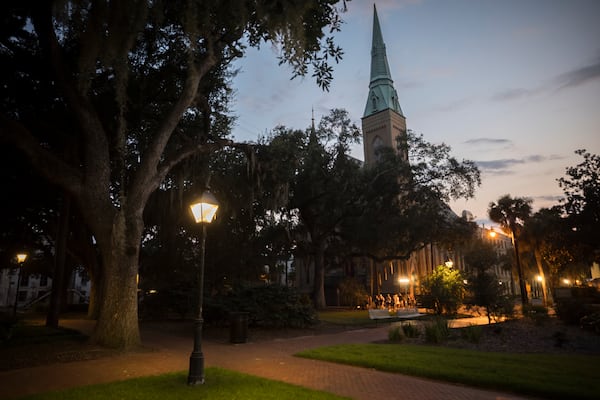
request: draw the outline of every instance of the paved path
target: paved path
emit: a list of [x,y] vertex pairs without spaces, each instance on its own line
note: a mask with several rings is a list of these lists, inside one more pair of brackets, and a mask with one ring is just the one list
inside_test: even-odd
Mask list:
[[[526,398],[509,394],[478,389],[367,369],[293,357],[294,352],[326,345],[348,343],[364,343],[387,338],[388,325],[377,328],[369,328],[338,333],[254,342],[250,339],[247,344],[231,344],[224,340],[204,340],[203,349],[207,367],[216,366],[329,392],[355,399],[416,400],[438,399],[473,400],[517,400]],[[97,383],[101,383],[167,372],[187,370],[193,340],[178,333],[162,333],[157,330],[142,330],[142,336],[145,344],[156,351],[138,352],[93,360],[64,363],[0,372],[0,399],[9,399],[25,395]],[[90,328],[89,321],[66,321],[64,325],[86,330]],[[210,379],[210,370],[205,379]]]

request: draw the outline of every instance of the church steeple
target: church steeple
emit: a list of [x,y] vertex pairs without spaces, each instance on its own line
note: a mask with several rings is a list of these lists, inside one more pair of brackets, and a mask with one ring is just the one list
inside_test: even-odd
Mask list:
[[[365,164],[370,165],[378,161],[378,148],[383,146],[392,148],[399,152],[399,143],[406,141],[406,121],[400,106],[397,93],[393,85],[387,58],[385,46],[375,6],[374,13],[371,58],[371,72],[368,97],[362,121]],[[404,159],[408,160],[407,154],[404,149],[401,154]]]
[[381,30],[375,5],[374,6],[374,12],[372,42],[369,94],[363,117],[365,117],[386,109],[390,109],[401,115],[403,115],[398,99],[397,92],[394,88],[386,53],[386,49]]

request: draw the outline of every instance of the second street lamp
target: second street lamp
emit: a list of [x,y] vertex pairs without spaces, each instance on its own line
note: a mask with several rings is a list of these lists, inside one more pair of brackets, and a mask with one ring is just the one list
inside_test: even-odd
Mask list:
[[203,307],[204,265],[205,252],[206,224],[211,223],[216,213],[219,206],[215,197],[207,190],[195,201],[190,206],[196,222],[201,224],[200,255],[199,265],[197,273],[198,275],[198,287],[199,291],[198,300],[198,311],[194,326],[194,346],[190,358],[190,363],[188,377],[188,385],[196,385],[204,383],[204,358],[202,350],[202,337],[203,319],[202,315]]
[[27,254],[25,253],[20,253],[16,255],[18,266],[17,286],[16,288],[15,299],[13,309],[13,317],[16,318],[16,317],[18,298],[20,287],[20,281],[21,271],[23,264],[26,260],[27,258]]

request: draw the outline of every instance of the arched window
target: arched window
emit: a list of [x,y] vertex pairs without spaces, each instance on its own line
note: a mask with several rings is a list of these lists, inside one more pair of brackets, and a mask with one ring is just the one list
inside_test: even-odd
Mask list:
[[373,157],[376,161],[380,161],[381,155],[379,151],[379,149],[383,147],[384,146],[384,142],[383,141],[379,136],[375,136],[372,142],[372,145]]

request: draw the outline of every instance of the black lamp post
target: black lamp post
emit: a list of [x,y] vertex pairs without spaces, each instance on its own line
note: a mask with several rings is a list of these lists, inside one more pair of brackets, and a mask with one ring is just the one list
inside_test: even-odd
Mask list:
[[16,288],[15,299],[13,307],[13,317],[17,318],[16,317],[17,306],[19,290],[20,288],[20,278],[22,266],[25,261],[27,258],[27,254],[25,253],[20,253],[16,255],[18,266],[17,286]]
[[206,228],[206,224],[211,223],[216,213],[219,206],[215,197],[207,190],[190,206],[196,222],[202,224],[200,246],[200,258],[198,272],[198,286],[199,290],[198,303],[198,311],[194,326],[194,346],[190,358],[190,364],[188,378],[188,385],[198,385],[204,383],[204,358],[202,350],[202,338],[203,316],[202,318],[203,302],[204,270]]

